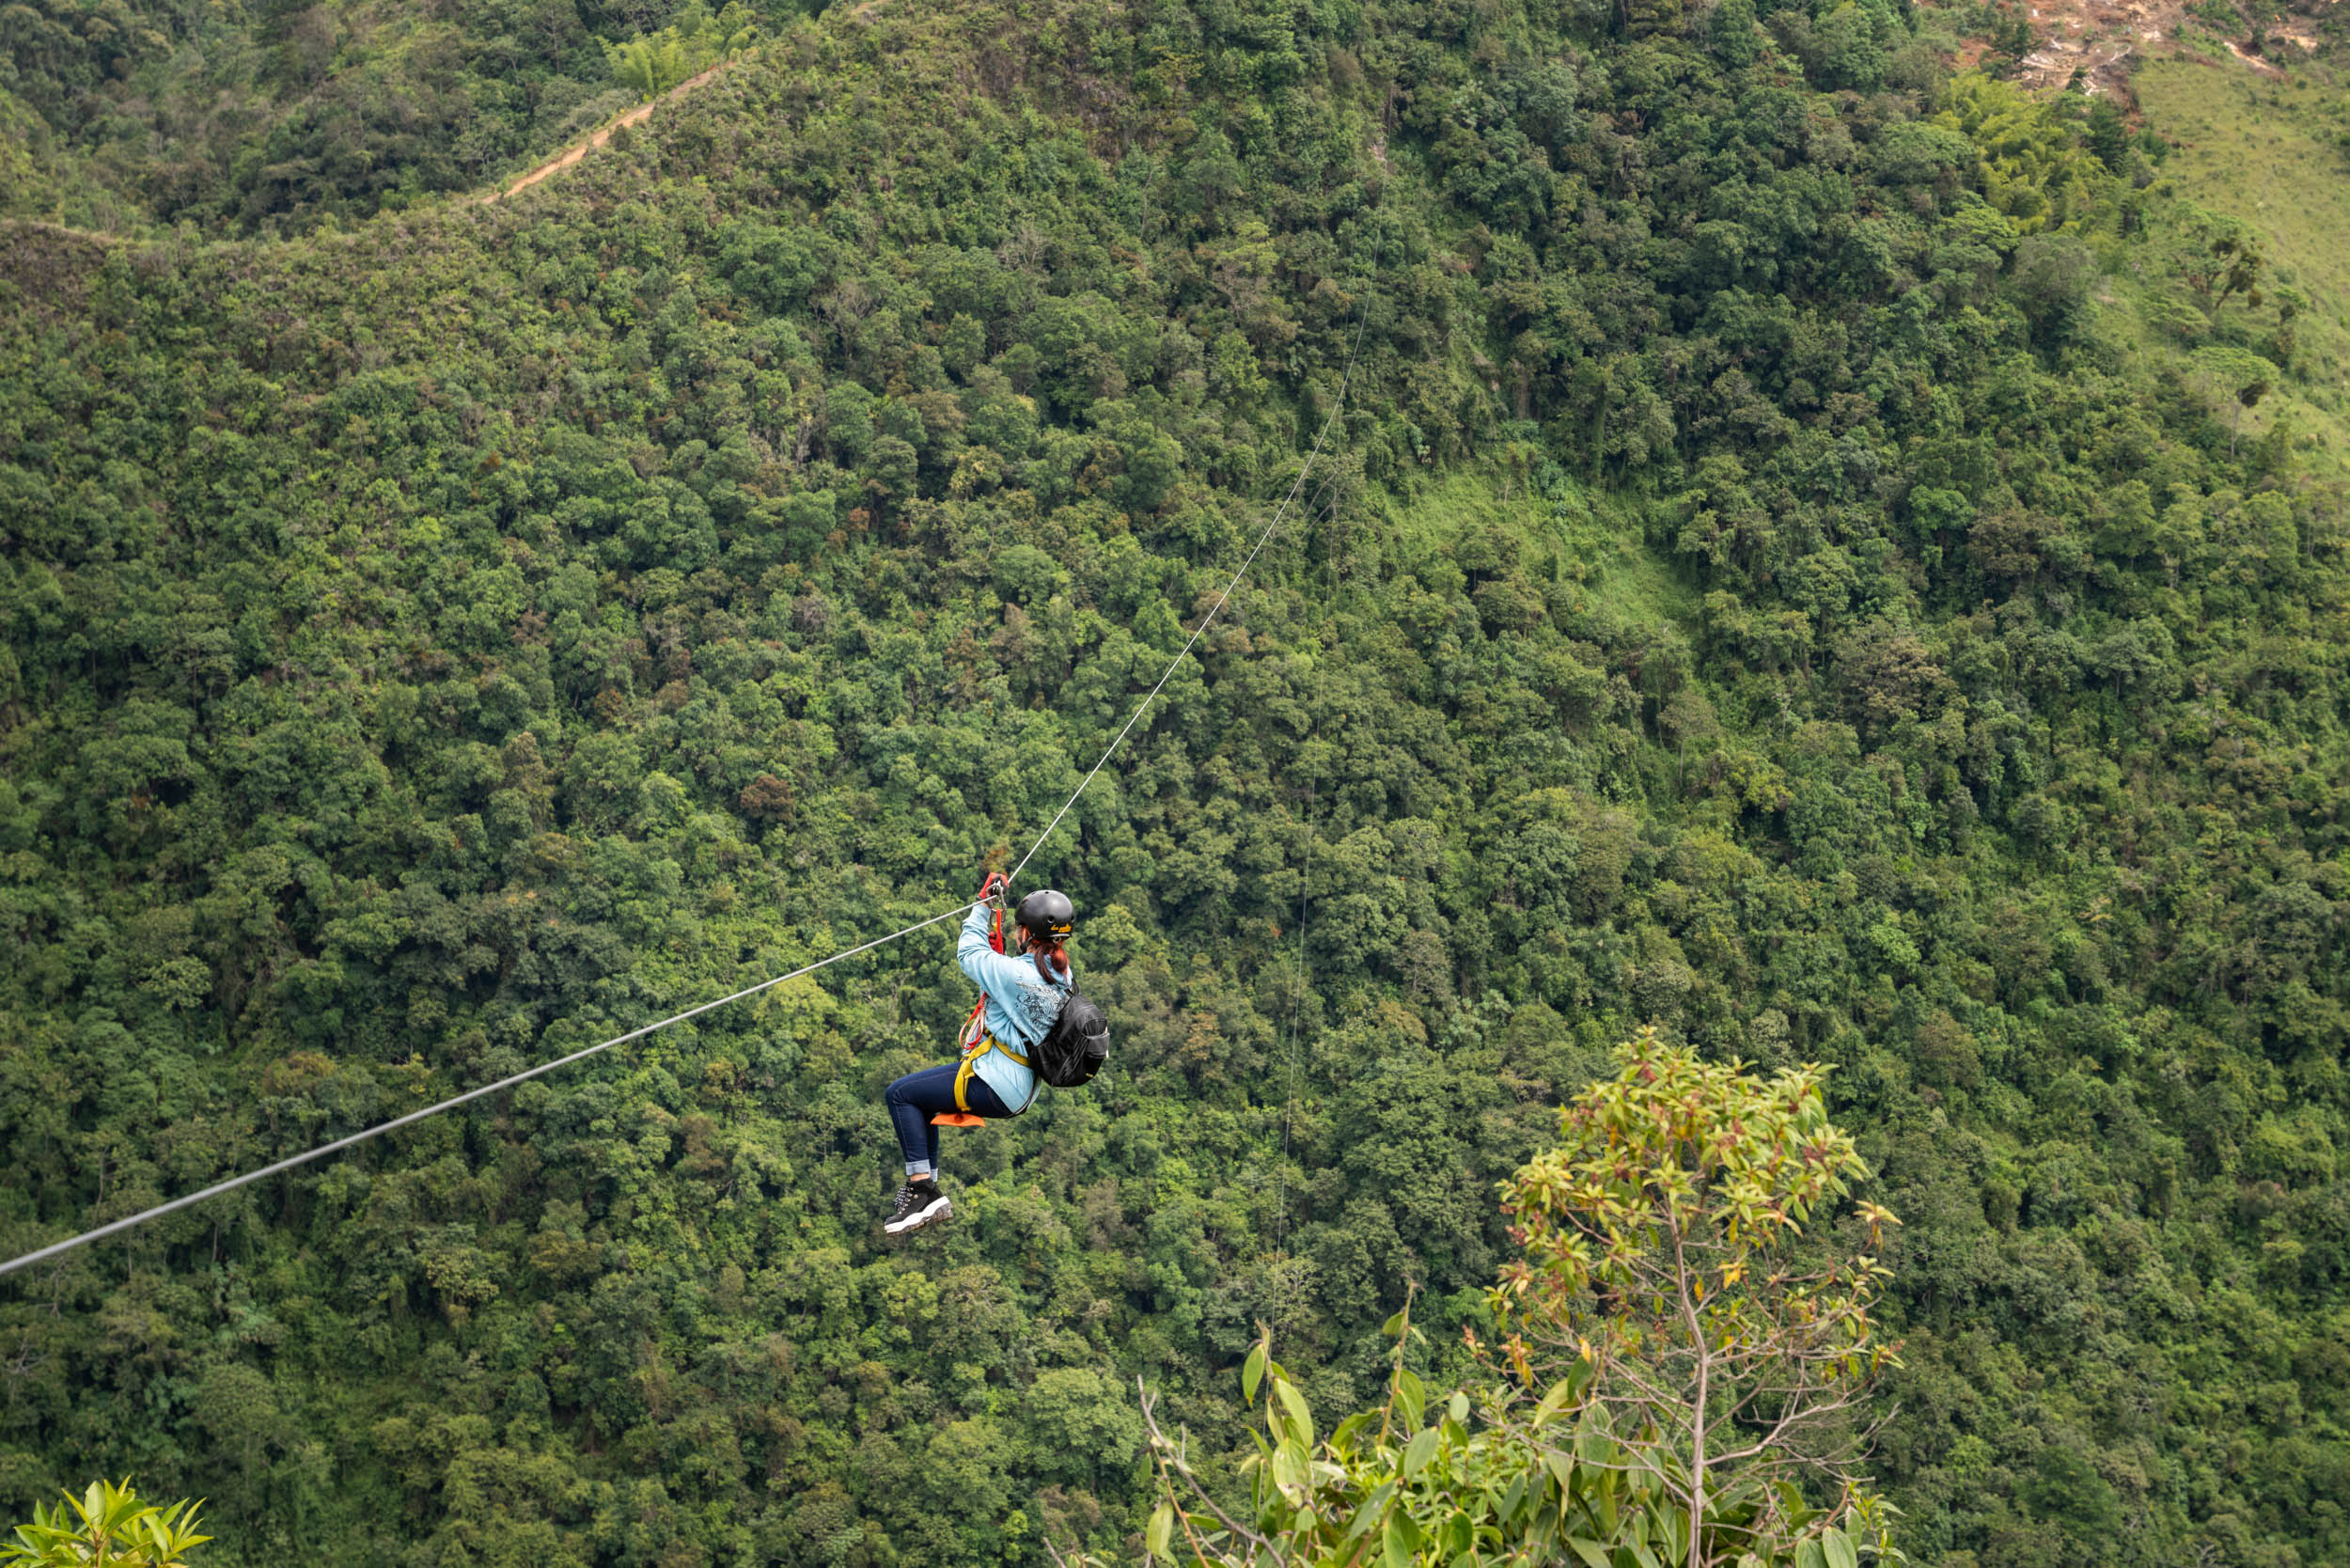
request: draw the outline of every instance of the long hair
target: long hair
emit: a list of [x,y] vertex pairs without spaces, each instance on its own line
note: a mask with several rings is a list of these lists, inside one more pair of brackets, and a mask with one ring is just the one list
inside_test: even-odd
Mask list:
[[[1039,973],[1049,985],[1072,979],[1073,972],[1063,941],[1030,933],[1030,952]],[[1052,972],[1055,965],[1060,970],[1058,977]],[[1053,964],[1048,965],[1048,957]]]

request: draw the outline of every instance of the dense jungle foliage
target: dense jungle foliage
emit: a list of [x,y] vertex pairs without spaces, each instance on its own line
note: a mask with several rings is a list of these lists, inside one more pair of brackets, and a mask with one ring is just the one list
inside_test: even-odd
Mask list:
[[[1112,1074],[947,1150],[957,1220],[892,1251],[873,1225],[896,1169],[879,1088],[944,1054],[968,996],[943,928],[302,1173],[174,1216],[0,1289],[0,1501],[18,1511],[102,1472],[208,1502],[215,1564],[1032,1564],[1044,1540],[1130,1555],[1153,1501],[1135,1376],[1223,1485],[1248,1441],[1236,1372],[1261,1322],[1325,1420],[1387,1387],[1382,1323],[1418,1284],[1429,1386],[1455,1382],[1509,1245],[1495,1194],[1637,1024],[1770,1069],[1815,1058],[1900,1231],[1884,1328],[1905,1342],[1877,1468],[1914,1558],[1952,1564],[2312,1564],[2350,1555],[2350,1180],[2344,1176],[2345,586],[2340,504],[2266,392],[2299,377],[2300,296],[2243,281],[2259,231],[2169,194],[2152,148],[2088,111],[1943,68],[1931,17],[1886,0],[1591,3],[889,0],[798,24],[573,170],[494,208],[457,200],[258,242],[242,178],[190,150],[190,221],[143,239],[24,222],[0,234],[0,857],[8,960],[0,993],[0,1253],[26,1249],[943,910],[1042,829],[1271,515],[1363,339],[1333,452],[1226,614],[1031,870],[1077,898],[1079,974],[1119,1030]],[[427,11],[462,75],[523,90],[459,7]],[[34,5],[0,16],[114,17],[180,39],[170,4]],[[52,71],[72,114],[118,101],[88,63]],[[212,97],[210,52],[154,89]]]

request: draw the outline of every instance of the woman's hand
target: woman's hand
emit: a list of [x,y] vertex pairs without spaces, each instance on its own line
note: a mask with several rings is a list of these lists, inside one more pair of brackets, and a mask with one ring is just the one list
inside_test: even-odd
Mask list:
[[983,902],[993,898],[1000,889],[1007,888],[1010,883],[1009,877],[1000,871],[990,871],[986,876],[977,900]]

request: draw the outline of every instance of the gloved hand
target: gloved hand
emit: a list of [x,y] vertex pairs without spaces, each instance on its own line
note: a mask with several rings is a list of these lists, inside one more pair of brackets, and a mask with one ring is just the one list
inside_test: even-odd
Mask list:
[[982,902],[995,896],[999,889],[1008,888],[1010,882],[1009,877],[1000,871],[992,871],[987,874],[978,898]]

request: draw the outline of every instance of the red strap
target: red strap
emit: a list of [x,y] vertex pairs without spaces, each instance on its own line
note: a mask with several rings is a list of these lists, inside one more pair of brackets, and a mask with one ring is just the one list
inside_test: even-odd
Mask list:
[[[935,1114],[931,1119],[931,1125],[960,1127],[982,1127],[985,1123],[982,1118],[969,1113],[950,1111]],[[986,996],[983,992],[959,1037],[958,1049],[965,1049],[977,1035],[986,1004]],[[999,901],[994,908],[991,921],[990,945],[999,954],[1003,952],[1002,920],[1003,911]]]
[[[958,1051],[965,1050],[977,1040],[987,999],[983,991],[958,1038]],[[998,901],[992,913],[990,938],[990,946],[998,954],[1003,953],[1003,908]],[[958,1121],[940,1123],[954,1125],[964,1124]]]

